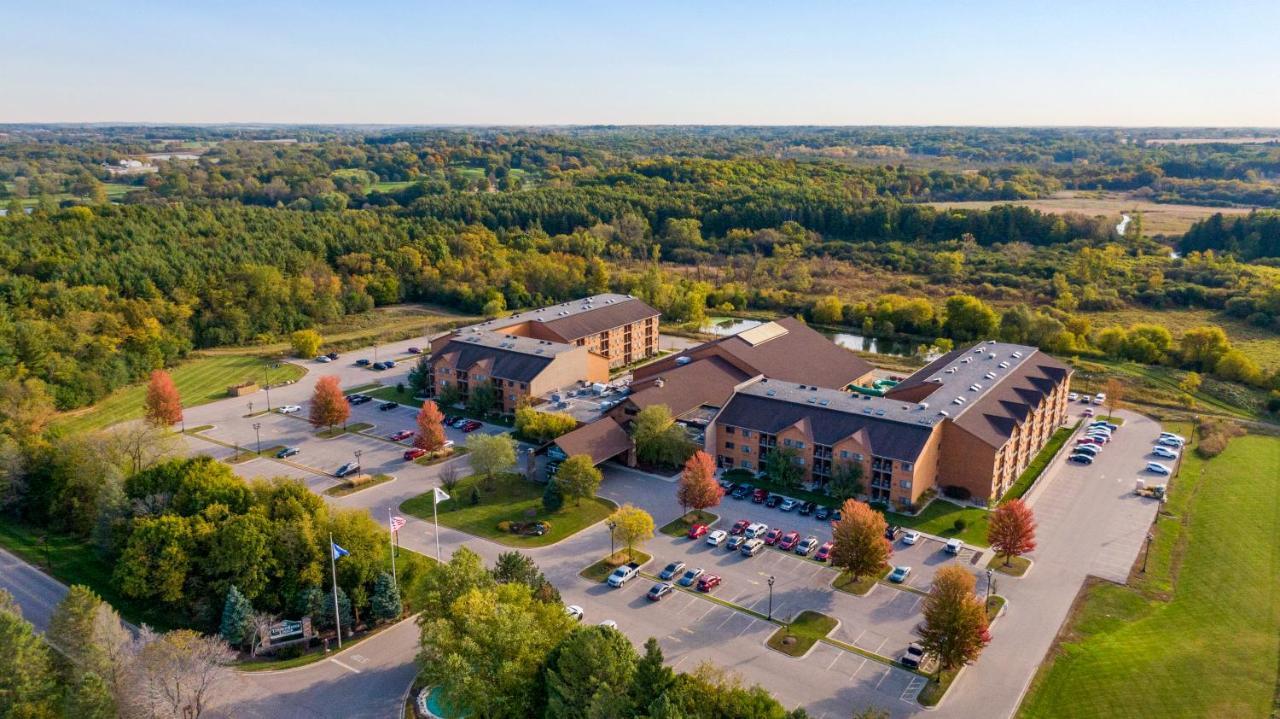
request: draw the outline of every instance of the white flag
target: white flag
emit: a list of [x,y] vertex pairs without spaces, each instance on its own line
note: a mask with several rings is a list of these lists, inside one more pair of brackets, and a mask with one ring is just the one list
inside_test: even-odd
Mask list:
[[438,487],[433,489],[434,495],[434,499],[435,505],[450,499],[450,495],[440,488]]

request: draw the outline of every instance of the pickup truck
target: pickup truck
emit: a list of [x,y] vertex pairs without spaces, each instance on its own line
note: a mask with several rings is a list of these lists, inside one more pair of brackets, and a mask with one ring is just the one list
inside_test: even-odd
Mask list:
[[618,588],[622,587],[626,582],[637,576],[640,567],[639,563],[632,562],[626,565],[618,567],[608,578],[608,584],[613,587]]

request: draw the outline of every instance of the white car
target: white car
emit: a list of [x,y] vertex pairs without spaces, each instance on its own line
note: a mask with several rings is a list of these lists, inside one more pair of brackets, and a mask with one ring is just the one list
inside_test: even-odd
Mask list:
[[1099,393],[1094,396],[1093,400],[1093,404],[1097,405],[1101,405],[1106,401],[1106,397],[1105,393]]
[[609,619],[603,621],[599,623],[599,626],[611,628],[616,630],[618,627],[617,623],[613,620]]
[[744,534],[748,539],[752,539],[763,536],[767,532],[769,528],[767,524],[757,522],[751,524],[745,529]]
[[1185,443],[1186,439],[1182,436],[1174,433],[1168,432],[1161,432],[1159,436],[1162,438],[1166,438],[1176,440],[1176,441]]
[[1151,453],[1153,455],[1164,459],[1175,460],[1179,457],[1178,453],[1174,450],[1164,446],[1157,445],[1153,449]]
[[576,621],[581,622],[585,615],[583,608],[577,605],[568,605],[566,608],[566,613]]
[[1176,448],[1180,448],[1183,446],[1183,442],[1177,439],[1166,437],[1160,437],[1157,441],[1157,445]]
[[332,361],[329,357],[322,355],[314,357],[314,361],[318,363],[329,363]]
[[1147,471],[1153,472],[1153,473],[1166,476],[1171,474],[1171,469],[1166,465],[1156,462],[1148,462],[1146,466]]
[[706,544],[713,546],[718,546],[725,542],[728,537],[728,533],[724,530],[717,529],[709,533],[706,538]]
[[960,539],[953,538],[948,541],[945,546],[945,551],[950,554],[959,554],[964,547],[963,543]]
[[798,502],[796,500],[789,498],[784,498],[778,507],[780,511],[787,512],[794,510],[798,506]]
[[1069,393],[1068,397],[1069,401],[1078,401],[1079,399],[1079,394],[1074,392],[1070,393]]
[[906,530],[902,536],[902,543],[908,545],[914,545],[920,540],[921,535],[918,531],[912,530]]
[[297,405],[285,405],[280,407],[277,411],[281,414],[285,414],[286,415],[301,412],[301,407]]

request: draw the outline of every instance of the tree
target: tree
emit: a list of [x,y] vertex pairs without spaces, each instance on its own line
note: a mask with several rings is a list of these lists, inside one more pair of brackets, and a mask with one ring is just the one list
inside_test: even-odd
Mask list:
[[142,710],[146,716],[189,717],[202,717],[206,703],[216,688],[231,677],[230,665],[236,655],[221,639],[202,635],[190,630],[177,630],[156,636],[144,627],[141,640],[142,648],[137,655],[134,674],[134,705]]
[[403,608],[400,594],[395,585],[393,577],[389,573],[381,572],[375,581],[371,601],[371,615],[373,620],[380,623],[394,621],[400,618],[403,612]]
[[428,395],[432,387],[430,383],[431,371],[430,356],[423,355],[417,360],[408,375],[408,382],[415,395]]
[[1180,354],[1183,365],[1200,371],[1212,371],[1216,366],[1220,358],[1232,348],[1223,329],[1214,325],[1186,330],[1180,341]]
[[547,482],[542,497],[542,504],[545,510],[550,513],[558,512],[563,507],[565,499],[562,491],[555,477],[551,477]]
[[837,325],[843,320],[844,312],[844,306],[841,300],[835,295],[828,295],[817,300],[812,309],[813,321],[818,324],[829,325]]
[[696,451],[686,462],[677,489],[677,498],[685,512],[690,507],[700,511],[719,504],[723,496],[723,490],[715,479],[715,467],[713,458],[704,452]]
[[412,588],[412,604],[424,612],[419,622],[424,623],[433,617],[442,616],[457,599],[472,589],[483,589],[491,587],[495,584],[492,574],[486,569],[480,556],[463,545],[452,554],[448,562],[431,565],[428,571],[419,577]]
[[633,681],[631,687],[631,697],[635,707],[647,707],[658,697],[662,696],[675,680],[674,670],[665,665],[663,652],[656,638],[650,637],[644,645],[644,653],[637,663]]
[[517,551],[509,551],[499,555],[491,571],[494,581],[499,584],[514,583],[524,584],[532,590],[535,598],[544,601],[559,601],[560,594],[540,570],[531,558]]
[[471,588],[457,598],[440,614],[423,613],[418,662],[426,682],[439,686],[450,702],[466,707],[472,716],[494,719],[524,719],[530,715],[530,708],[541,706],[542,668],[551,650],[573,631],[576,624],[560,605],[536,601],[528,587],[516,582],[482,588]]
[[[351,599],[345,590],[340,586],[337,591],[337,597],[338,617],[345,636],[349,635],[353,629],[354,619]],[[324,608],[320,616],[318,628],[324,630],[335,629],[334,595],[332,589],[324,592]]]
[[545,442],[556,438],[576,428],[579,422],[570,415],[559,412],[544,412],[525,406],[517,409],[515,413],[515,423],[514,428],[517,435],[530,441]]
[[547,695],[546,716],[550,719],[588,719],[588,712],[601,692],[613,693],[609,687],[629,688],[634,679],[638,657],[630,641],[618,631],[609,627],[595,626],[573,632],[551,653],[545,673]]
[[973,575],[960,566],[943,566],[936,574],[929,594],[923,602],[924,626],[921,632],[921,642],[927,652],[938,658],[940,672],[953,670],[977,658],[988,639],[986,611],[982,601],[974,594],[975,580]]
[[950,296],[945,304],[945,319],[943,323],[944,334],[953,339],[963,341],[987,338],[993,336],[999,325],[999,315],[989,306],[979,298],[964,294]]
[[191,568],[190,553],[194,540],[189,522],[183,517],[166,515],[155,517],[134,518],[129,537],[116,563],[114,574],[115,581],[126,596],[137,598],[155,598],[168,603],[176,603],[183,599],[186,581]]
[[57,710],[57,693],[50,649],[35,631],[31,624],[23,619],[17,603],[7,591],[0,589],[0,647],[4,648],[0,653],[0,716],[4,719],[53,719],[61,715]]
[[445,440],[445,431],[443,425],[443,415],[434,401],[428,400],[423,403],[416,417],[417,431],[412,444],[416,447],[432,453],[443,447]]
[[232,646],[240,646],[244,645],[253,639],[253,621],[254,611],[252,605],[234,585],[229,586],[224,604],[219,631],[219,635]]
[[1191,371],[1183,378],[1179,384],[1179,389],[1183,392],[1189,395],[1193,395],[1199,390],[1202,383],[1202,377],[1198,372]]
[[796,489],[800,487],[804,474],[803,466],[798,463],[801,458],[799,454],[794,448],[779,447],[771,450],[765,459],[764,468],[770,478],[785,488],[790,489]]
[[1123,403],[1127,389],[1125,384],[1117,378],[1112,377],[1108,379],[1104,387],[1104,393],[1106,394],[1105,405],[1108,412],[1108,416],[1114,416],[1116,411]]
[[573,499],[575,506],[579,504],[581,499],[593,497],[603,479],[602,473],[595,466],[590,456],[585,454],[578,454],[570,457],[561,463],[560,467],[555,476],[555,482],[565,497]]
[[1252,385],[1262,385],[1263,374],[1260,368],[1248,355],[1237,349],[1231,349],[1219,358],[1213,369],[1215,375],[1224,380],[1234,381]]
[[492,382],[485,381],[473,384],[470,388],[467,400],[467,409],[474,413],[483,416],[495,409],[500,396]]
[[181,421],[183,414],[182,406],[178,391],[170,375],[163,370],[156,370],[151,373],[144,401],[144,416],[149,423],[157,427],[168,427]]
[[629,558],[633,558],[633,545],[647,541],[653,537],[655,526],[653,519],[647,512],[628,503],[624,505],[613,513],[610,518],[615,527],[614,531],[617,538],[626,545]]
[[828,493],[840,501],[855,498],[865,490],[862,481],[864,474],[863,466],[860,462],[842,461],[835,464],[832,469],[832,475],[827,488]]
[[516,461],[514,441],[506,434],[491,435],[480,433],[473,433],[468,438],[466,443],[470,456],[470,464],[477,473],[483,475],[487,481],[491,481],[495,474],[511,467]]
[[315,386],[311,402],[310,420],[314,426],[326,426],[331,430],[335,426],[346,422],[350,414],[350,406],[342,392],[338,377],[330,375],[320,377]]
[[1036,546],[1035,535],[1036,524],[1031,508],[1021,499],[1014,499],[998,507],[990,516],[987,536],[989,544],[996,550],[998,555],[1004,557],[1004,565],[1009,567],[1011,558],[1034,550]]
[[439,391],[436,397],[438,404],[445,407],[456,407],[462,400],[462,395],[461,391],[456,384],[445,384]]
[[646,463],[665,466],[679,466],[693,453],[694,447],[681,427],[675,424],[667,405],[656,404],[645,408],[638,412],[632,422],[631,431],[639,460]]
[[294,355],[301,358],[310,358],[318,355],[323,340],[320,334],[316,331],[312,329],[304,329],[293,332],[290,337],[290,341]]
[[831,554],[831,564],[850,574],[855,581],[866,575],[878,573],[885,565],[891,553],[890,543],[885,539],[886,522],[884,516],[865,503],[852,499],[844,501],[841,511],[842,516],[833,529],[833,546]]

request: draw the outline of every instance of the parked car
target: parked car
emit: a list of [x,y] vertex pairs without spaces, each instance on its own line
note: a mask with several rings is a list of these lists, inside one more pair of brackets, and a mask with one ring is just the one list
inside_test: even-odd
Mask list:
[[1170,475],[1172,470],[1166,465],[1156,462],[1148,462],[1146,466],[1146,470],[1160,475]]
[[909,576],[912,570],[910,566],[896,566],[888,576],[889,581],[896,583],[903,583]]
[[907,667],[915,669],[919,668],[924,661],[926,654],[922,645],[913,641],[909,646],[900,659],[900,663]]
[[1186,439],[1182,436],[1174,433],[1168,432],[1161,432],[1159,436],[1161,438],[1167,438],[1175,440],[1179,442],[1185,443]]
[[944,548],[947,554],[958,555],[964,547],[963,541],[957,538],[953,538],[948,540]]
[[751,485],[745,484],[739,485],[731,491],[730,495],[733,499],[737,499],[739,500],[744,499],[754,491]]
[[687,532],[687,537],[692,540],[695,540],[707,534],[708,530],[708,525],[699,523],[691,526]]
[[764,503],[767,508],[777,508],[782,502],[784,498],[780,495],[770,495],[765,501]]
[[392,441],[402,441],[410,438],[414,436],[414,430],[400,430],[388,436],[388,439]]
[[750,524],[744,532],[744,536],[749,539],[759,538],[768,532],[769,528],[767,524],[757,522]]
[[825,521],[830,516],[831,508],[824,505],[819,505],[815,510],[813,516],[820,521]]
[[688,587],[693,585],[704,572],[703,568],[692,568],[685,571],[683,575],[679,578],[678,583],[682,586]]
[[1074,453],[1083,453],[1088,454],[1093,457],[1095,457],[1102,451],[1102,447],[1097,444],[1084,444],[1086,445],[1081,445],[1075,448]]
[[751,523],[746,519],[739,519],[732,527],[729,532],[730,534],[735,536],[743,534]]
[[745,541],[740,548],[740,552],[747,557],[754,556],[765,546],[763,540],[756,538]]
[[1175,460],[1178,458],[1179,454],[1171,448],[1161,445],[1157,445],[1153,447],[1151,454],[1164,459]]
[[913,545],[917,543],[921,537],[920,532],[913,530],[906,530],[902,536],[902,542],[906,545]]
[[808,556],[818,546],[819,542],[817,536],[809,535],[799,542],[794,549],[795,553],[802,556]]
[[300,450],[298,447],[290,446],[284,448],[277,452],[275,456],[280,459],[291,457],[299,454]]
[[1103,442],[1093,437],[1085,436],[1077,440],[1076,445],[1091,445],[1101,446]]
[[789,498],[783,498],[778,507],[782,512],[789,512],[797,508],[800,503],[796,500]]
[[337,469],[335,476],[339,478],[342,478],[354,473],[358,470],[358,466],[356,462],[352,461],[346,463]]
[[799,514],[802,516],[810,516],[818,506],[815,502],[810,501],[808,502],[804,502],[799,508]]
[[279,407],[277,411],[281,414],[287,415],[290,414],[297,413],[301,411],[301,407],[297,405],[286,405]]
[[743,535],[737,535],[735,536],[731,536],[726,543],[726,549],[730,551],[738,551],[741,547],[748,539]]
[[1120,425],[1104,420],[1097,420],[1099,421],[1092,422],[1089,426],[1097,426],[1104,427],[1109,430],[1114,432],[1120,429]]
[[784,530],[780,528],[773,528],[767,532],[764,538],[765,544],[771,546],[777,543],[778,540],[782,537]]
[[1087,465],[1091,465],[1095,459],[1092,456],[1086,453],[1075,453],[1068,457],[1068,461],[1079,464]]
[[1157,444],[1168,447],[1180,448],[1185,444],[1180,440],[1168,437],[1161,437],[1157,440]]
[[566,613],[576,621],[581,622],[585,615],[583,608],[577,605],[568,605],[566,608]]
[[674,587],[668,583],[657,583],[651,588],[647,594],[648,601],[659,601],[674,592]]
[[325,355],[319,355],[314,358],[314,361],[318,363],[329,363],[333,361],[327,356]]
[[325,355],[330,361],[335,361],[339,359],[338,353],[334,352],[330,352]]
[[1081,395],[1080,396],[1080,401],[1085,404],[1089,404],[1092,400],[1092,395],[1086,393]]
[[800,537],[799,531],[792,531],[788,532],[777,541],[776,546],[783,551],[789,551],[794,550],[795,546],[799,543]]
[[697,587],[698,591],[705,592],[709,592],[721,584],[721,577],[718,575],[705,575],[698,580]]
[[396,409],[399,405],[395,402],[384,402],[379,405],[379,410],[384,412],[389,411]]
[[417,459],[426,455],[427,451],[420,448],[414,447],[404,451],[403,456],[405,461],[412,461]]
[[419,354],[422,352],[421,348],[415,346],[411,346],[406,349],[411,354]]
[[384,368],[389,369],[393,368],[396,364],[396,360],[386,360],[383,362]]
[[1088,438],[1094,440],[1094,444],[1103,445],[1107,444],[1111,441],[1109,436],[1104,434],[1090,434],[1085,436]]
[[820,546],[815,554],[814,559],[818,561],[828,561],[832,550],[834,546],[833,542],[827,541]]
[[1079,394],[1075,392],[1071,392],[1068,396],[1069,401],[1078,401],[1079,397]]
[[618,625],[615,620],[607,619],[608,620],[601,621],[598,626],[604,627],[616,630],[618,629]]
[[360,358],[355,363],[357,366],[366,367],[370,365],[370,360],[366,358]]
[[752,502],[758,504],[764,503],[769,496],[768,490],[761,488],[753,489],[752,496]]
[[379,361],[380,362],[375,362],[369,367],[372,369],[378,371],[382,371],[386,368],[383,362]]
[[1090,409],[1085,409],[1082,414],[1086,417],[1091,417],[1095,416],[1095,414],[1094,410]]
[[726,541],[728,537],[728,533],[724,530],[717,529],[708,533],[706,539],[706,544],[713,546],[718,546]]
[[668,581],[673,579],[677,575],[684,570],[686,566],[684,562],[680,561],[674,561],[665,566],[659,575],[659,578],[664,581]]
[[901,531],[901,527],[893,524],[887,524],[884,535],[886,539],[892,542],[896,540]]
[[484,425],[480,422],[475,420],[470,420],[462,425],[461,430],[465,433],[470,433],[480,429]]
[[373,400],[373,398],[367,395],[359,394],[347,395],[347,399],[350,404],[354,406],[363,404]]
[[1105,393],[1097,393],[1093,399],[1093,404],[1098,405],[1102,405],[1106,401],[1106,397]]
[[611,573],[607,580],[609,585],[615,588],[620,588],[631,579],[637,576],[640,565],[634,561],[626,565],[618,567]]

